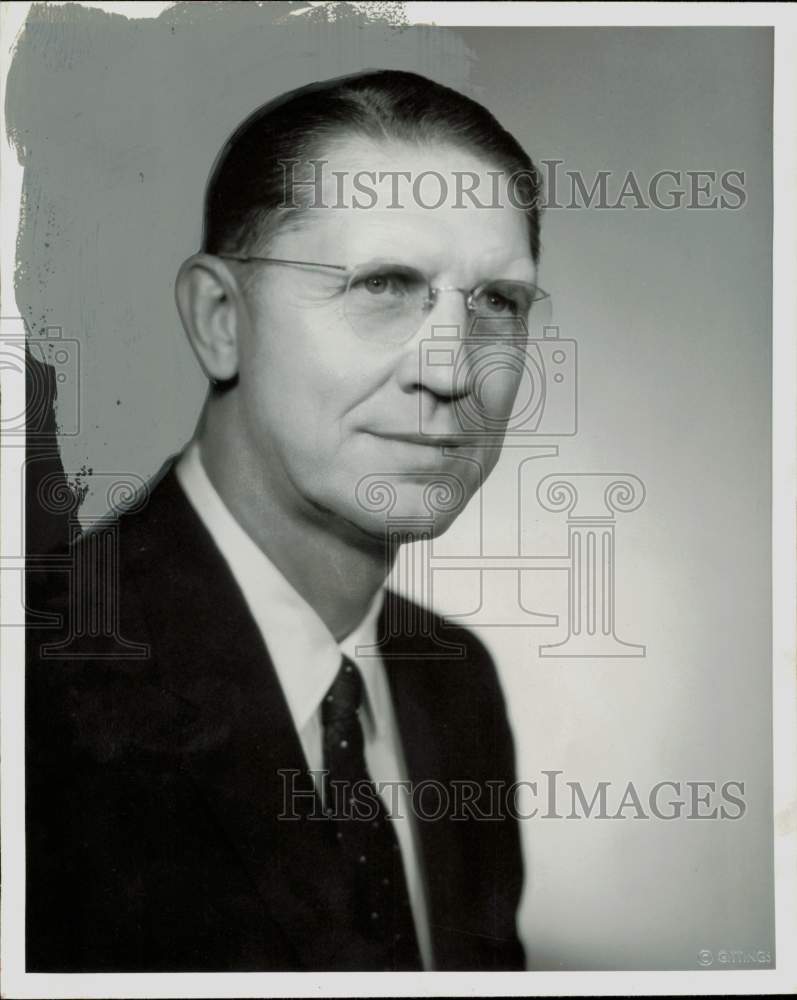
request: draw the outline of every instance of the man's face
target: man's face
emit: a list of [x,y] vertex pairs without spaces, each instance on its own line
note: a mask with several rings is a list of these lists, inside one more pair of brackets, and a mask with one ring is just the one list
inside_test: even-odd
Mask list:
[[[246,454],[252,456],[248,475],[287,509],[332,519],[339,529],[362,539],[383,540],[387,522],[420,518],[437,533],[447,528],[493,468],[500,453],[503,426],[511,413],[521,374],[522,356],[508,365],[506,347],[491,361],[488,346],[473,353],[448,341],[436,352],[423,343],[433,336],[464,337],[472,322],[463,293],[492,278],[535,282],[525,215],[503,198],[503,207],[480,208],[464,197],[464,207],[454,208],[455,170],[478,173],[481,202],[494,187],[490,163],[445,146],[420,149],[407,145],[376,145],[350,139],[327,157],[324,208],[309,208],[301,228],[279,232],[266,253],[271,257],[344,265],[350,269],[378,260],[419,269],[440,291],[432,308],[418,310],[409,337],[402,343],[386,342],[368,321],[352,328],[350,303],[344,306],[347,273],[253,262],[238,266],[248,269],[245,322],[239,345],[239,387]],[[447,180],[449,196],[438,210],[414,203],[409,185],[401,188],[401,208],[386,207],[395,202],[390,183],[378,186],[378,202],[370,209],[353,209],[348,193],[341,207],[333,171],[344,172],[350,194],[352,175],[360,171],[435,171]],[[360,290],[360,295],[395,295],[394,279],[387,278]],[[433,204],[440,188],[422,188],[422,202]],[[477,444],[474,435],[483,428],[485,433]],[[463,413],[467,415],[467,434],[463,434]]]

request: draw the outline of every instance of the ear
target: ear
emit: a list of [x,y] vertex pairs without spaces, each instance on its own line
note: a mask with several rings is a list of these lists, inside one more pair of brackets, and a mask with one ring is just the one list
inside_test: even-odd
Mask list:
[[175,295],[178,311],[192,347],[203,370],[209,379],[215,382],[222,382],[233,378],[238,372],[242,295],[233,275],[223,260],[210,254],[198,253],[188,258],[182,265],[176,278]]

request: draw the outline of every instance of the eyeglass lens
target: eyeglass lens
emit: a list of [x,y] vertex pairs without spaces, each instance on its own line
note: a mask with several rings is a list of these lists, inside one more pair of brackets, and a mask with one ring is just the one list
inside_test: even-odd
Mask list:
[[[434,304],[438,294],[421,271],[407,266],[395,264],[368,265],[355,271],[349,280],[344,301],[344,312],[354,332],[363,339],[385,343],[401,343],[414,335],[422,324],[424,315]],[[542,318],[539,314],[549,308],[549,300],[531,283],[499,279],[482,284],[469,298],[469,307],[467,336],[503,340],[529,337]],[[530,324],[532,313],[536,314],[535,323]],[[540,310],[541,303],[546,303],[546,309]]]

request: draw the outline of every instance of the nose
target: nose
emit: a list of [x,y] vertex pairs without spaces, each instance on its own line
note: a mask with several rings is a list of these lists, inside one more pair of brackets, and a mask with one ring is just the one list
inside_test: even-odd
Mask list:
[[464,343],[471,316],[466,304],[466,293],[457,288],[444,287],[437,290],[429,306],[423,314],[417,332],[404,346],[397,374],[404,392],[424,392],[440,401],[455,401],[468,393],[467,365],[464,361]]

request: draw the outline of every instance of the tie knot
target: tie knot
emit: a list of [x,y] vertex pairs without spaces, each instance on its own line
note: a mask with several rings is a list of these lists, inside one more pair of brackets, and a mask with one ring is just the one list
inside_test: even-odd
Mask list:
[[362,702],[363,690],[363,683],[361,675],[355,664],[344,656],[339,670],[322,703],[322,723],[326,726],[329,722],[346,717],[355,716]]

